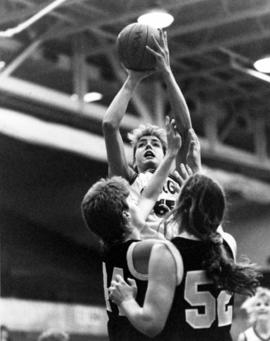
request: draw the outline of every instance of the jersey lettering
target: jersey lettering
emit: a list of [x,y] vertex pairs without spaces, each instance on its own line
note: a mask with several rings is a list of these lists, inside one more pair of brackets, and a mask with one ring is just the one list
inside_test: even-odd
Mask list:
[[173,200],[159,199],[161,200],[157,201],[154,207],[154,213],[158,216],[160,217],[165,215],[167,213],[174,208],[175,204],[175,201]]
[[163,187],[163,192],[167,193],[174,194],[177,192],[180,192],[177,189],[176,185],[175,184],[173,180],[172,182],[172,180],[168,178],[166,182]]
[[[107,272],[105,263],[103,261],[102,265],[103,277],[103,282],[104,294],[106,306],[107,311],[113,312],[112,311],[112,310],[109,298],[109,294],[107,284]],[[112,280],[114,280],[116,276],[117,275],[121,275],[124,279],[124,272],[122,268],[114,267],[113,270],[112,276]],[[118,310],[118,314],[119,316],[123,316],[125,315],[123,311],[119,308],[117,306]]]
[[[217,318],[219,327],[228,325],[232,323],[232,307],[229,303],[231,296],[224,290],[220,292],[216,299],[209,291],[199,289],[202,285],[211,284],[212,282],[206,277],[206,273],[202,269],[197,271],[189,271],[186,276],[184,297],[187,302],[192,306],[196,306],[198,308],[190,309],[186,309],[185,316],[186,314],[186,320],[189,325],[195,329],[211,328],[210,327]],[[202,313],[201,308],[204,308]]]

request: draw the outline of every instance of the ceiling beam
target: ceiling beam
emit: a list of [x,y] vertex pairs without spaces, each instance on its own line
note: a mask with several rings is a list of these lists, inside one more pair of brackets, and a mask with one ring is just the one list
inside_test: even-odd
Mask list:
[[0,80],[11,75],[11,73],[15,71],[33,52],[38,48],[41,42],[40,40],[35,40],[26,48],[15,58],[2,70],[0,72]]
[[[80,102],[71,100],[69,95],[29,82],[13,77],[7,77],[4,82],[0,82],[0,92],[8,94],[14,95],[19,98],[27,100],[31,103],[34,102],[51,107],[62,110],[66,113],[68,121],[68,115],[74,116],[74,114],[88,117],[98,121],[100,121],[104,115],[106,108],[105,106],[98,104],[91,103],[84,105],[83,110],[81,110]],[[140,120],[130,115],[125,115],[122,122],[122,128],[128,129],[132,126],[137,126],[140,124]]]
[[[0,118],[0,133],[32,144],[41,145],[51,148],[68,151],[84,157],[106,163],[107,159],[104,138],[101,136],[86,132],[59,124],[46,122],[20,113],[5,109],[0,109],[1,113]],[[215,178],[224,184],[225,189],[229,189],[233,187],[234,191],[238,190],[241,194],[244,190],[244,196],[249,199],[261,202],[270,202],[270,185],[262,182],[251,177],[247,177],[236,173],[231,174],[230,172],[220,170],[216,170],[207,168],[205,172],[209,174],[215,173]],[[254,164],[254,157],[248,153],[244,153],[217,143],[215,148],[209,149],[208,142],[204,139],[199,138],[202,148],[202,153],[204,158],[213,158],[217,157],[223,161],[235,159],[239,166],[248,165],[265,174],[264,180],[269,181],[270,167],[270,161],[267,160],[263,163],[258,163]],[[125,144],[124,148],[130,160],[132,157],[132,149],[130,145]],[[242,185],[243,181],[250,186],[245,190]],[[249,190],[252,186],[252,191]]]
[[[98,19],[89,23],[89,20],[83,21],[72,27],[64,27],[58,31],[54,36],[53,33],[53,29],[47,32],[46,36],[44,36],[44,40],[55,38],[60,38],[60,37],[72,34],[90,29],[92,27],[101,27],[106,25],[117,24],[115,23],[121,24],[121,23],[125,24],[125,23],[138,17],[143,12],[147,10],[145,7],[137,10],[133,8],[131,10],[121,14],[121,16],[117,17],[108,16],[107,18],[101,19],[103,20]],[[183,7],[188,5],[192,5],[198,3],[206,1],[204,0],[182,0],[181,2],[177,2],[177,4],[173,3],[174,4],[163,4],[163,8],[169,11],[175,9],[179,9]],[[148,8],[151,9],[151,7]]]
[[[101,123],[102,118],[104,115],[107,108],[97,104],[89,104],[85,105],[82,112],[80,110],[80,106],[76,101],[72,101],[69,96],[28,82],[16,79],[12,77],[8,77],[4,82],[0,82],[0,91],[4,93],[10,93],[19,97],[33,101],[33,99],[38,103],[46,104],[50,107],[54,106],[56,110],[59,109],[63,110],[68,114],[74,115],[74,113],[93,118]],[[215,144],[210,146],[208,140],[200,138],[202,149],[202,156],[216,161],[229,163],[240,167],[252,169],[256,172],[260,173],[266,179],[270,180],[270,161],[268,157],[263,163],[257,155],[229,146],[225,145],[217,141]],[[130,115],[125,115],[123,120],[122,127],[130,130],[136,128],[142,121]],[[0,117],[3,119],[3,113]],[[5,124],[1,126],[5,128]]]
[[266,1],[263,5],[258,8],[258,4],[247,10],[240,10],[234,13],[231,12],[229,13],[224,12],[223,14],[218,17],[207,18],[199,22],[193,22],[188,25],[178,25],[176,29],[170,29],[169,33],[170,37],[179,36],[189,33],[191,33],[212,28],[216,28],[218,26],[226,25],[243,20],[255,18],[266,15],[270,13],[270,3]]

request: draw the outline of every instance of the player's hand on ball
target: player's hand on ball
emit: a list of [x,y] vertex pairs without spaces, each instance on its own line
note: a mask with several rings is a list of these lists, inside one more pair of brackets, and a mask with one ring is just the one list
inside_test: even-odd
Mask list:
[[170,56],[168,46],[167,36],[167,32],[162,30],[163,29],[159,29],[160,38],[160,42],[158,42],[156,38],[153,35],[152,37],[155,47],[155,49],[152,48],[148,46],[146,47],[149,52],[156,57],[156,70],[165,71],[171,70],[170,69]]

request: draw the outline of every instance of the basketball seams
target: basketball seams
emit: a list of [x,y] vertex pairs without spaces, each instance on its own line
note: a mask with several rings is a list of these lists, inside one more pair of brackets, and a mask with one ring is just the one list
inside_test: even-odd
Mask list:
[[145,64],[145,61],[147,61],[146,64],[147,66],[145,68],[146,70],[149,64],[149,60],[148,60],[149,58],[147,54],[149,54],[149,53],[146,48],[147,45],[149,45],[148,42],[149,28],[150,27],[146,26],[147,31],[146,38],[144,44],[144,48],[143,53],[140,60],[140,64],[143,60]]
[[127,68],[133,69],[132,68],[132,66],[130,62],[130,49],[129,49],[131,37],[133,36],[134,32],[134,31],[136,28],[134,24],[130,24],[133,25],[131,29],[129,30],[126,40],[126,46],[123,48],[126,53],[125,54],[125,61],[126,59],[128,66],[127,64]]
[[[144,41],[142,45],[143,47],[140,59],[139,59],[137,64],[139,65],[143,64],[144,66],[145,64],[145,55],[147,59],[147,55],[146,55],[148,51],[147,52],[146,45],[148,45],[148,39],[149,27],[145,25],[144,27],[146,28],[146,36],[144,33],[143,37]],[[143,71],[148,70],[148,67],[149,63],[150,62],[146,63],[147,64],[143,69]]]
[[[119,52],[120,58],[125,66],[128,68],[129,66],[128,53],[128,49],[125,47],[128,46],[128,43],[131,32],[131,30],[128,30],[129,28],[132,24],[130,24],[121,32],[119,38],[119,42],[118,40],[119,46],[118,50]],[[127,64],[126,66],[126,62],[128,62]],[[126,33],[127,32],[129,33]]]
[[[129,46],[128,53],[129,58],[128,59],[130,67],[131,68],[134,70],[139,70],[138,67],[140,66],[141,62],[141,58],[137,58],[138,54],[140,57],[144,48],[142,42],[142,41],[138,44],[139,48],[140,49],[136,51],[136,57],[135,54],[132,52],[134,52],[134,48],[131,48],[133,43],[135,45],[136,33],[137,32],[141,31],[142,33],[140,37],[141,40],[145,35],[144,31],[143,29],[144,25],[139,25],[137,24],[133,26],[131,38],[129,35],[128,48]],[[136,61],[135,64],[134,63],[133,65],[134,61]]]
[[155,58],[146,48],[147,45],[151,47],[151,48],[155,48],[154,44],[151,40],[152,34],[157,37],[157,30],[147,25],[135,23],[130,24],[123,29],[118,36],[117,46],[118,48],[118,53],[121,61],[125,66],[126,68],[131,69],[137,71],[145,71],[154,69],[155,63]]
[[126,49],[127,53],[127,59],[126,59],[128,63],[130,69],[136,70],[137,64],[136,66],[132,65],[133,54],[132,43],[134,39],[134,32],[136,32],[138,26],[133,24],[132,28],[129,33],[127,41],[127,45]]

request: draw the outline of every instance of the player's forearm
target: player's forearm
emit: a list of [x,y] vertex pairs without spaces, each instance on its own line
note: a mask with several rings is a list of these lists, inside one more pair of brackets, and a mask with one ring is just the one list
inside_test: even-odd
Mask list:
[[183,138],[189,128],[190,129],[192,126],[189,109],[186,102],[182,92],[179,86],[176,81],[174,76],[171,70],[165,70],[162,74],[166,85],[170,103],[172,108],[172,112],[176,121],[180,133]]
[[152,210],[156,202],[164,184],[164,183],[170,172],[172,164],[175,158],[175,153],[172,154],[168,151],[164,158],[162,162],[153,175],[142,193],[139,201],[137,205],[138,211],[140,215],[141,221],[145,221]]
[[155,202],[157,199],[161,191],[165,181],[169,174],[174,160],[176,156],[176,154],[175,153],[168,150],[163,160],[152,176],[147,186],[144,190],[142,194],[142,198],[150,198]]
[[147,313],[145,308],[139,306],[136,301],[133,299],[127,301],[123,301],[120,306],[123,311],[130,322],[134,327],[142,333],[150,337],[153,337],[157,335],[160,331],[154,320],[154,314]]
[[126,112],[128,105],[138,83],[129,76],[128,77],[123,85],[111,103],[107,110],[103,119],[103,128],[104,132],[111,129],[119,129],[120,124]]

